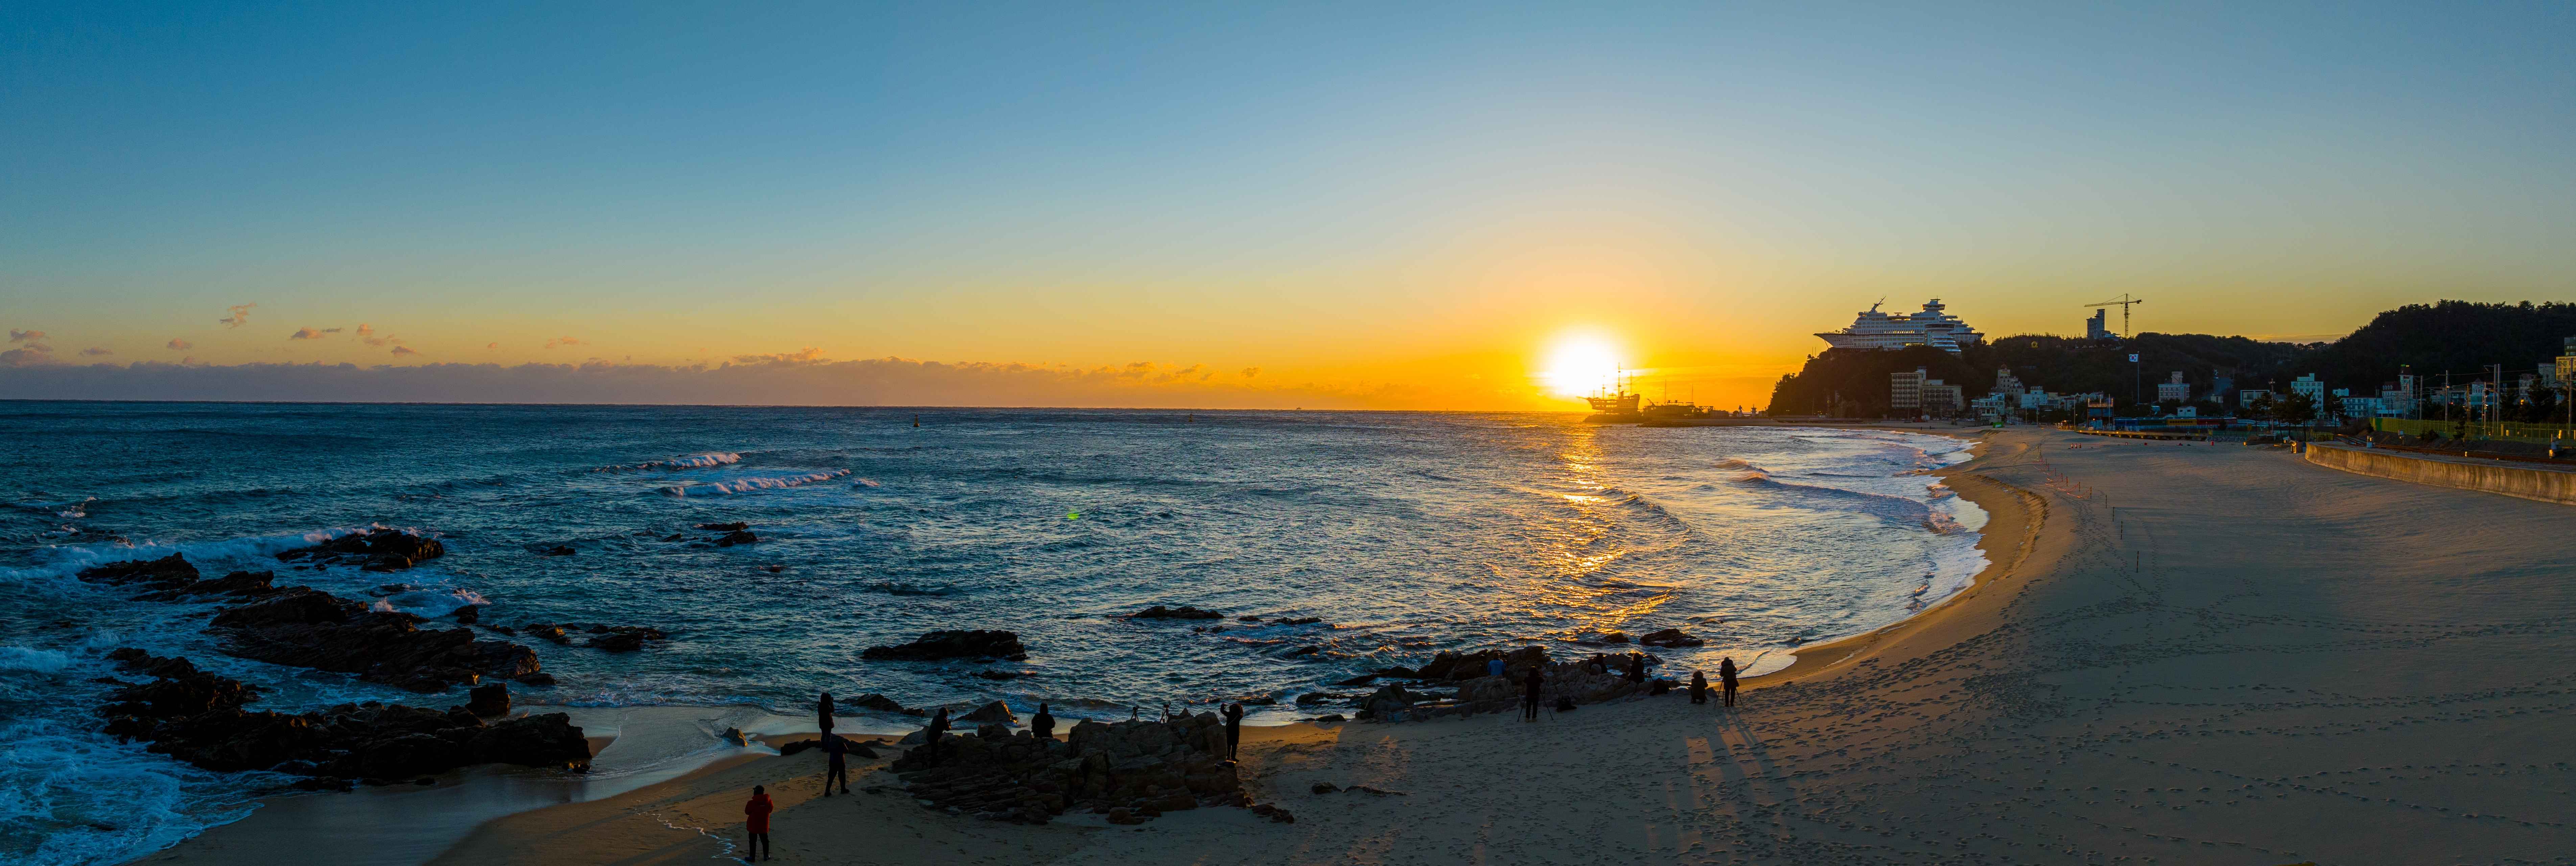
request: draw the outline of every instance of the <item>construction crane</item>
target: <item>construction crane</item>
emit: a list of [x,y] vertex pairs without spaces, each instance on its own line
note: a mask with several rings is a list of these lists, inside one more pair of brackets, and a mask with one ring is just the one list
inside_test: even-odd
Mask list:
[[2116,299],[2099,303],[2084,305],[2088,308],[2115,306],[2121,306],[2123,318],[2122,339],[2130,338],[2130,306],[2143,303],[2143,298],[2134,298],[2125,293]]

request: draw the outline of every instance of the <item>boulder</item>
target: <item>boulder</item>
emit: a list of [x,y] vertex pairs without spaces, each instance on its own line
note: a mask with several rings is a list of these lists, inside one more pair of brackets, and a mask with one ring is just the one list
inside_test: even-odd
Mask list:
[[1129,615],[1129,619],[1221,619],[1224,615],[1219,612],[1200,609],[1186,605],[1175,608],[1157,605]]
[[481,606],[470,604],[457,608],[453,615],[456,621],[461,624],[479,624]]
[[1063,742],[1038,739],[1026,731],[1012,732],[995,722],[973,736],[945,735],[935,748],[915,748],[895,760],[889,768],[906,782],[909,793],[929,806],[991,820],[1042,823],[1069,808],[1082,807],[1134,824],[1168,812],[1211,806],[1239,806],[1248,803],[1234,765],[1221,759],[1224,743],[1222,722],[1211,712],[1167,719],[1108,723],[1078,721]]
[[317,545],[285,551],[275,557],[281,561],[304,562],[314,565],[357,565],[366,571],[389,572],[407,569],[421,562],[444,555],[443,545],[436,540],[400,530],[374,529],[366,532],[345,535]]
[[618,653],[638,651],[644,647],[645,636],[636,632],[621,632],[589,639],[587,645],[607,652]]
[[1662,647],[1697,647],[1705,644],[1704,640],[1687,634],[1676,628],[1667,628],[1645,634],[1638,639],[1639,643],[1649,646]]
[[728,547],[756,542],[760,540],[755,534],[748,531],[737,530],[728,533],[716,539],[715,544],[719,547]]
[[498,683],[474,687],[470,691],[466,708],[475,715],[486,717],[506,715],[510,711],[511,701],[506,685]]
[[578,554],[574,548],[564,545],[557,545],[542,551],[541,555],[549,557],[572,556]]
[[82,570],[77,575],[84,580],[124,585],[137,584],[160,590],[172,590],[187,586],[198,581],[199,571],[181,555],[175,553],[158,560],[135,560],[111,563]]
[[486,727],[467,743],[467,754],[472,761],[487,763],[508,763],[523,766],[587,771],[591,757],[582,728],[569,724],[569,714],[553,713],[514,718]]
[[1297,626],[1319,624],[1323,621],[1317,617],[1301,617],[1299,618],[1274,620],[1275,625]]
[[931,632],[908,644],[871,647],[863,651],[861,658],[875,660],[929,660],[968,657],[1024,659],[1027,651],[1014,632],[999,630],[956,630]]
[[721,523],[706,523],[696,524],[695,529],[722,532],[735,532],[747,530],[748,524],[744,522],[725,522]]
[[990,722],[1007,723],[1016,722],[1017,718],[1005,702],[997,700],[983,705],[972,711],[956,718],[956,722],[977,724]]
[[1432,661],[1420,667],[1414,676],[1428,680],[1460,680],[1488,676],[1488,662],[1497,659],[1504,660],[1507,675],[1516,678],[1524,674],[1530,668],[1547,664],[1547,654],[1543,647],[1531,646],[1515,650],[1482,650],[1468,653],[1446,652],[1437,653]]
[[881,694],[871,693],[841,701],[841,706],[853,706],[880,712],[913,716],[926,716],[925,710],[904,707],[898,702]]
[[1358,701],[1358,707],[1376,717],[1384,717],[1388,712],[1405,709],[1422,700],[1425,696],[1409,692],[1401,685],[1390,683]]

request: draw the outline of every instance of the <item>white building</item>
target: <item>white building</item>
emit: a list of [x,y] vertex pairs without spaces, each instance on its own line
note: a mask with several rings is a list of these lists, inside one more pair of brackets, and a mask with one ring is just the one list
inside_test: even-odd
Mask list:
[[2159,383],[2157,400],[2161,402],[2165,401],[2190,402],[2190,387],[2184,380],[2184,374],[2180,371],[2173,371],[2168,382]]
[[1926,344],[1957,354],[1964,345],[1982,340],[1982,334],[1967,325],[1959,318],[1948,314],[1939,299],[1930,299],[1920,312],[1904,315],[1880,312],[1877,304],[1858,314],[1854,323],[1842,330],[1815,334],[1835,349],[1891,350]]
[[2314,374],[2304,374],[2290,384],[2290,389],[2293,394],[2307,397],[2313,405],[2322,408],[2327,406],[2324,383],[2317,380]]

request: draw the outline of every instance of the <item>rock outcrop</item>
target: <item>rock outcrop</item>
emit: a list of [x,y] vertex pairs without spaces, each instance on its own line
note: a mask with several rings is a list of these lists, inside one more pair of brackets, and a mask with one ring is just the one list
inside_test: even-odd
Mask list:
[[1638,643],[1649,646],[1664,647],[1697,647],[1705,644],[1704,640],[1687,634],[1676,628],[1667,628],[1645,634],[1638,639]]
[[269,662],[353,674],[364,679],[422,692],[440,691],[457,685],[477,685],[483,677],[518,678],[538,672],[540,663],[526,646],[495,640],[477,640],[469,628],[427,630],[417,627],[426,620],[410,614],[378,610],[300,585],[278,590],[259,600],[224,610],[211,623],[227,636],[228,654]]
[[576,622],[558,623],[531,622],[520,627],[519,632],[561,645],[573,645],[574,637],[588,635],[580,645],[615,653],[631,652],[647,648],[648,643],[668,640],[668,634],[653,627],[623,626]]
[[1135,823],[1168,812],[1211,806],[1250,805],[1232,763],[1222,760],[1224,737],[1221,721],[1211,712],[1162,721],[1150,720],[1106,724],[1087,720],[1074,725],[1063,742],[1041,740],[1024,731],[1006,735],[998,724],[973,735],[947,735],[935,746],[911,749],[890,767],[904,779],[911,794],[937,808],[988,819],[1041,824],[1071,808],[1091,808],[1118,823]]
[[281,552],[275,557],[281,561],[302,562],[314,565],[357,565],[367,571],[388,572],[408,569],[420,562],[445,555],[443,547],[437,540],[398,530],[375,529],[336,538],[318,545]]
[[1453,652],[1438,652],[1432,661],[1409,674],[1385,673],[1389,676],[1407,676],[1427,680],[1463,680],[1488,675],[1488,662],[1497,659],[1504,661],[1507,676],[1516,678],[1525,674],[1530,667],[1547,664],[1548,658],[1545,648],[1536,645],[1515,650],[1483,650],[1463,653]]
[[[118,689],[100,711],[108,734],[150,743],[149,749],[215,771],[265,770],[326,779],[384,782],[409,779],[473,764],[494,762],[585,771],[591,762],[586,739],[564,714],[524,717],[487,724],[464,706],[443,711],[382,703],[344,704],[323,711],[292,714],[244,709],[260,691],[241,682],[200,671],[185,659],[155,657],[139,649],[124,648],[108,654],[125,670],[153,676],[154,681]],[[310,784],[303,787],[347,787],[343,782]]]
[[140,585],[152,590],[171,591],[194,584],[199,578],[199,571],[181,555],[176,553],[158,560],[135,560],[110,563],[82,570],[78,574],[80,579],[120,585]]
[[1148,608],[1129,615],[1129,619],[1221,619],[1224,615],[1219,612],[1201,609],[1186,605],[1175,608],[1157,605]]
[[856,707],[886,713],[920,717],[928,715],[924,710],[905,707],[898,702],[881,694],[872,693],[842,700],[841,705],[847,707]]
[[1023,661],[1028,653],[1014,632],[999,630],[953,630],[928,632],[913,642],[900,645],[870,647],[863,651],[862,658],[873,660],[932,660],[952,658],[999,658]]

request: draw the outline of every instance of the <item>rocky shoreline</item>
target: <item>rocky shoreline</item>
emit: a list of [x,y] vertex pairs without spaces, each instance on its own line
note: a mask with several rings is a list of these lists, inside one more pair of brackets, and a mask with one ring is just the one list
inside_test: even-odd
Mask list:
[[[152,677],[141,683],[101,678],[118,688],[98,710],[107,733],[211,771],[271,771],[306,777],[295,788],[346,789],[353,783],[392,784],[475,764],[500,763],[583,771],[592,759],[586,738],[564,713],[489,720],[507,714],[511,700],[501,680],[551,685],[532,650],[520,644],[477,638],[468,628],[422,629],[423,617],[382,609],[305,586],[275,586],[275,573],[238,571],[207,579],[182,555],[161,558],[113,563],[80,571],[82,580],[141,588],[143,600],[213,599],[226,603],[210,620],[208,631],[221,637],[225,654],[269,663],[340,673],[425,694],[471,686],[469,703],[441,710],[372,701],[295,714],[248,709],[264,688],[202,671],[188,659],[159,657],[137,648],[120,648],[107,655],[122,671]],[[280,561],[394,572],[445,552],[435,540],[391,530],[375,530],[277,554]]]

